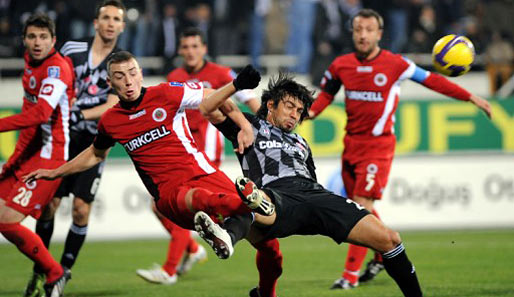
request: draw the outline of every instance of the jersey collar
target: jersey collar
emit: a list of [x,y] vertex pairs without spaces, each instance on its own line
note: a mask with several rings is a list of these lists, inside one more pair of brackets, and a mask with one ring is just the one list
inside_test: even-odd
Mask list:
[[120,100],[119,102],[121,107],[128,110],[138,107],[142,100],[145,94],[146,90],[146,88],[142,87],[140,96],[134,101],[127,102],[127,101]]

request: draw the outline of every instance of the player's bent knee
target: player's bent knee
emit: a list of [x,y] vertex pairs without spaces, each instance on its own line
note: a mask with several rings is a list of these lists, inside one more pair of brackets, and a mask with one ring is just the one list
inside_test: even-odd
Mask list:
[[76,224],[80,225],[84,225],[88,223],[89,216],[91,207],[91,205],[87,203],[80,199],[74,199],[72,213],[73,222]]

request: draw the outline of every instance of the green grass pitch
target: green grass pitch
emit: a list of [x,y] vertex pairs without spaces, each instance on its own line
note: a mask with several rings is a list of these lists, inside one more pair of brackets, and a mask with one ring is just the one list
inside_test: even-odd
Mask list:
[[[65,296],[70,297],[119,296],[210,296],[248,296],[248,290],[257,284],[257,272],[254,261],[255,253],[252,247],[245,242],[238,244],[233,258],[223,261],[218,259],[209,251],[209,261],[196,267],[188,274],[180,278],[178,283],[172,286],[152,285],[135,276],[135,269],[148,267],[153,262],[160,263],[164,260],[167,248],[167,240],[141,240],[133,241],[87,242],[73,270],[73,278],[66,287]],[[410,259],[415,264],[425,296],[452,297],[487,297],[514,296],[514,230],[457,231],[433,231],[403,232],[402,236]],[[298,236],[280,240],[284,258],[284,271],[279,282],[278,292],[281,297],[321,296],[374,297],[403,296],[391,278],[383,271],[376,280],[350,291],[333,291],[328,289],[334,280],[339,277],[342,270],[347,248],[346,244],[339,246],[327,238]],[[0,244],[0,296],[21,296],[31,271],[31,262],[21,255],[15,247],[9,244]],[[51,249],[52,253],[60,256],[63,244],[54,244]]]

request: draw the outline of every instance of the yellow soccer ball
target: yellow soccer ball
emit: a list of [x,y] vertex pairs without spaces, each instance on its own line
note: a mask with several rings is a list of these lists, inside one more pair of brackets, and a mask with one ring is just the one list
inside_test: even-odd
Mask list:
[[433,65],[437,72],[452,77],[463,75],[469,71],[474,60],[475,54],[474,46],[470,40],[463,36],[451,34],[452,35],[447,35],[438,40],[435,44],[432,51],[432,57]]

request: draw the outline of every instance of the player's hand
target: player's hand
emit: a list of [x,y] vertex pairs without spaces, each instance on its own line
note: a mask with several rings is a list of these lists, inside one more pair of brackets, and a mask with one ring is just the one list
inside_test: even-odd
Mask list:
[[238,148],[234,149],[235,153],[243,154],[246,148],[251,147],[249,146],[253,145],[254,139],[253,128],[249,125],[245,125],[238,133],[237,137],[238,143]]
[[70,111],[70,117],[69,122],[70,126],[73,126],[84,120],[84,116],[82,112],[79,110],[74,110]]
[[316,117],[316,113],[315,115],[314,111],[310,110],[309,109],[308,114],[305,118],[305,119],[312,120]]
[[59,177],[57,175],[54,170],[42,169],[38,169],[22,177],[23,182],[26,183],[34,181],[40,179],[49,180],[53,180]]
[[491,107],[489,102],[486,100],[480,97],[475,95],[471,95],[470,100],[473,104],[474,104],[479,108],[485,112],[489,119],[490,118],[491,120],[492,114]]
[[235,80],[234,78],[233,84],[237,91],[245,89],[253,89],[258,86],[259,83],[261,78],[260,73],[251,65],[247,65],[238,75]]

